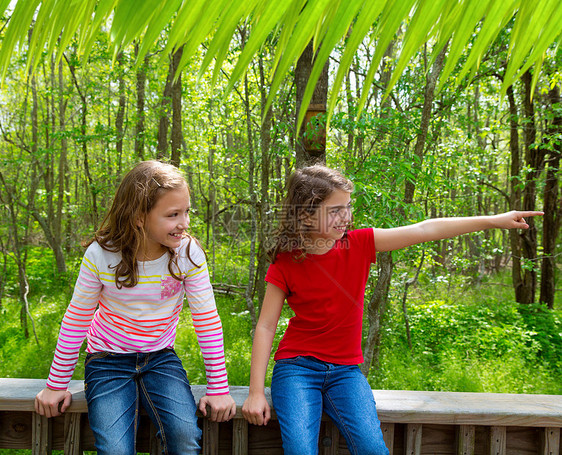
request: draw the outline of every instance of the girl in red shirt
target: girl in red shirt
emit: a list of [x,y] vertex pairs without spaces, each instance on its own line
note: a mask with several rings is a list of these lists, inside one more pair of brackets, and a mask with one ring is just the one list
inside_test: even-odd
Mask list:
[[282,433],[284,454],[318,454],[318,439],[321,419],[323,411],[333,420],[346,440],[349,451],[356,455],[388,454],[382,435],[371,388],[356,364],[363,363],[361,341],[364,293],[371,263],[375,262],[376,251],[392,251],[418,243],[454,237],[461,234],[493,228],[529,228],[523,217],[541,215],[542,212],[510,212],[492,216],[431,219],[408,226],[386,229],[373,228],[347,231],[352,219],[351,208],[352,183],[338,172],[320,165],[299,169],[289,179],[287,196],[284,202],[279,226],[270,255],[272,262],[266,276],[267,288],[253,342],[249,395],[242,408],[245,417],[251,424],[266,425],[270,418],[270,407],[264,395],[264,381],[273,341],[283,302],[287,302],[294,312],[276,354],[271,389],[273,402]]

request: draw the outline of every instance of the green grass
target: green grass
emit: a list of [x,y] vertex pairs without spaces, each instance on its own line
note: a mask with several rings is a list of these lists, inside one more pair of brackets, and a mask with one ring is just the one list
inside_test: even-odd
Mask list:
[[525,306],[514,303],[507,273],[490,277],[478,287],[468,285],[452,287],[443,282],[416,288],[408,300],[408,312],[411,328],[412,350],[408,347],[402,308],[391,304],[387,315],[381,350],[380,368],[368,375],[373,388],[419,390],[562,394],[562,384],[559,380],[562,375],[562,306],[559,299],[553,312],[540,305]]

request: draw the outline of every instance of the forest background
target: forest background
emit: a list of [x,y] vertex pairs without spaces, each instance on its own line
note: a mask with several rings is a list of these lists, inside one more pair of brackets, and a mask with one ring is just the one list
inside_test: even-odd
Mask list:
[[[354,226],[392,227],[432,217],[490,214],[513,209],[543,209],[546,216],[530,221],[531,228],[524,232],[487,231],[379,256],[368,283],[365,301],[364,350],[366,361],[362,368],[373,388],[562,394],[562,358],[561,235],[562,195],[559,189],[562,128],[561,86],[562,51],[555,42],[545,53],[542,67],[530,66],[518,80],[502,91],[514,25],[513,20],[505,24],[469,79],[461,77],[468,51],[461,55],[459,65],[447,67],[448,44],[435,56],[436,42],[431,40],[413,52],[396,80],[390,80],[407,36],[407,22],[384,47],[384,56],[370,78],[369,65],[378,46],[368,35],[357,47],[340,91],[333,89],[341,60],[347,58],[345,39],[331,51],[306,114],[303,128],[295,127],[314,57],[312,45],[271,92],[271,81],[279,35],[272,31],[248,65],[247,71],[232,84],[236,62],[251,37],[252,22],[239,24],[221,65],[212,74],[198,73],[212,40],[204,43],[187,62],[182,62],[182,47],[169,51],[166,28],[148,51],[138,40],[111,54],[107,33],[98,32],[86,59],[80,57],[76,41],[70,40],[58,60],[55,50],[45,50],[30,73],[26,63],[28,49],[33,45],[33,32],[10,61],[0,94],[0,377],[47,377],[61,319],[68,304],[83,252],[80,242],[90,237],[105,215],[121,176],[139,160],[164,159],[181,166],[191,186],[193,212],[190,230],[205,247],[225,333],[227,365],[231,384],[248,385],[252,335],[264,291],[268,239],[275,225],[287,177],[294,168],[318,159],[342,170],[354,183]],[[192,383],[205,383],[203,366],[188,312],[183,312],[176,345]],[[4,42],[11,13],[7,10],[0,25],[0,45]],[[277,342],[292,313],[286,308],[280,321]],[[326,113],[327,99],[333,96],[336,105],[328,125]],[[80,361],[73,379],[84,377]]]

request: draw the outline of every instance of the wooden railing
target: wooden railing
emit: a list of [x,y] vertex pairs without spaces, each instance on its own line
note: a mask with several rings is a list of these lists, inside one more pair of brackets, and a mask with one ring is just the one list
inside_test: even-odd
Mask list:
[[[373,390],[385,440],[392,454],[416,455],[427,454],[489,454],[493,455],[514,454],[562,455],[560,436],[562,424],[562,396]],[[50,419],[35,414],[33,402],[35,394],[44,386],[44,380],[24,379],[0,379],[0,448],[31,449],[33,454],[48,454],[52,450],[62,450],[69,455],[79,454],[87,450],[95,450],[93,436],[88,424],[87,410],[82,381],[72,381],[70,389],[73,394],[73,403],[64,416]],[[279,427],[274,414],[271,422],[265,427],[248,425],[239,410],[247,394],[247,387],[232,387],[231,392],[238,406],[236,417],[229,422],[217,424],[202,418],[203,438],[203,454],[267,455],[282,454]],[[344,440],[330,420],[326,418],[322,423],[319,446],[321,455],[348,454]],[[147,416],[142,416],[137,445],[139,452],[160,453],[157,439]],[[204,392],[204,386],[192,386],[197,401]]]

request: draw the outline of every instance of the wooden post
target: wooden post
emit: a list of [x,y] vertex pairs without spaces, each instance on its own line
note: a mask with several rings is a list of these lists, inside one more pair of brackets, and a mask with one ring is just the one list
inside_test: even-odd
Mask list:
[[203,435],[202,439],[203,443],[203,455],[218,455],[219,428],[219,422],[212,422],[208,419],[204,419],[203,430]]
[[50,455],[51,451],[51,425],[49,419],[34,412],[32,415],[32,455]]
[[64,414],[65,419],[64,424],[64,455],[80,455],[81,453],[80,447],[81,435],[81,413],[71,413],[69,412]]
[[406,431],[406,455],[421,455],[422,435],[422,424],[407,424]]
[[394,439],[395,423],[381,423],[381,429],[383,436],[384,442],[389,451],[390,455],[392,455],[394,451]]
[[233,421],[233,428],[232,451],[233,455],[244,455],[248,454],[248,422],[244,419],[235,418]]
[[507,439],[506,434],[506,427],[492,426],[489,430],[489,436],[488,443],[489,447],[488,454],[491,455],[506,455],[506,443]]
[[540,455],[559,455],[560,451],[560,428],[546,427],[543,431],[541,437],[541,442]]
[[471,425],[460,425],[457,429],[457,455],[474,455],[475,445],[475,426]]

